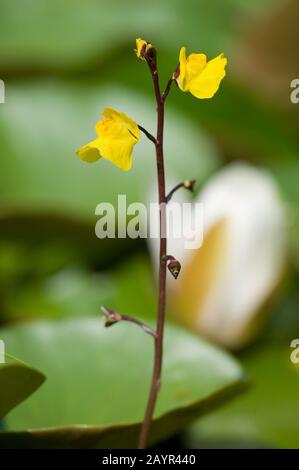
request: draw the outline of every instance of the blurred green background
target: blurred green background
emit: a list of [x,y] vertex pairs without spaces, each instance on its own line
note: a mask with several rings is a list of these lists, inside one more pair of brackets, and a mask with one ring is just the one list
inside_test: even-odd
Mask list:
[[[135,149],[133,170],[127,175],[106,161],[87,166],[75,157],[75,149],[94,138],[94,125],[106,105],[124,111],[153,133],[155,129],[155,109],[152,86],[146,66],[137,59],[133,51],[136,37],[148,39],[157,47],[161,82],[166,83],[178,61],[178,51],[184,44],[189,52],[203,51],[211,58],[224,51],[229,61],[227,76],[214,100],[199,101],[173,87],[167,102],[165,137],[166,169],[169,182],[195,178],[198,190],[211,177],[232,161],[241,160],[268,170],[276,181],[289,212],[289,253],[287,274],[264,328],[252,344],[234,354],[237,361],[225,351],[210,348],[200,337],[174,325],[170,310],[165,389],[156,415],[162,424],[154,428],[152,443],[177,435],[178,445],[189,447],[299,447],[299,367],[290,362],[290,341],[299,336],[299,226],[298,207],[299,144],[298,105],[290,103],[290,81],[299,77],[299,63],[297,50],[299,9],[297,1],[283,0],[171,0],[146,2],[113,0],[106,2],[99,0],[0,0],[0,77],[5,83],[5,104],[0,105],[0,336],[6,341],[7,352],[44,372],[48,379],[39,391],[3,419],[0,445],[11,445],[12,438],[8,431],[17,430],[18,445],[37,445],[24,431],[28,428],[52,427],[45,439],[50,445],[75,446],[72,432],[55,435],[54,426],[90,424],[109,426],[104,436],[93,426],[88,437],[82,429],[78,446],[133,445],[145,402],[151,367],[151,345],[135,330],[118,325],[106,331],[101,327],[100,306],[105,305],[152,322],[155,315],[156,294],[155,276],[145,240],[98,240],[94,234],[95,206],[102,201],[116,203],[118,194],[126,194],[128,201],[146,201],[155,184],[155,163],[152,145],[144,138]],[[227,401],[229,388],[238,389],[245,373],[248,385],[241,393]],[[181,358],[172,344],[181,344]],[[194,420],[212,407],[212,411],[199,420]],[[127,424],[125,436],[118,424]],[[169,392],[175,387],[176,397]]]

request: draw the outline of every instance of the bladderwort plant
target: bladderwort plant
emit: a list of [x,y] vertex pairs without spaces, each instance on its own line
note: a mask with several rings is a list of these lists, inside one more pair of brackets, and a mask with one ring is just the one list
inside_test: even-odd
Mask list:
[[157,131],[155,136],[148,132],[145,128],[123,113],[111,108],[105,108],[101,114],[105,117],[96,124],[96,139],[77,150],[77,155],[85,162],[91,163],[103,158],[107,159],[126,172],[131,169],[133,147],[140,139],[141,131],[155,146],[156,158],[158,189],[160,212],[159,216],[160,228],[159,277],[157,318],[155,331],[137,319],[102,307],[102,311],[106,318],[106,326],[110,326],[121,321],[129,321],[140,327],[154,339],[154,364],[151,385],[143,422],[140,433],[138,447],[147,448],[151,424],[160,387],[163,356],[163,338],[165,318],[166,288],[167,268],[176,280],[181,268],[180,262],[167,252],[166,225],[166,208],[167,204],[175,192],[181,188],[193,190],[194,180],[181,182],[173,188],[167,196],[165,188],[165,175],[163,149],[164,125],[164,108],[167,97],[174,82],[182,92],[189,92],[198,99],[208,99],[213,97],[218,89],[221,81],[225,76],[225,68],[227,60],[222,53],[212,60],[208,61],[206,55],[202,53],[193,53],[186,57],[186,48],[182,46],[179,56],[179,62],[167,84],[165,90],[161,93],[157,64],[157,50],[151,43],[139,38],[136,42],[135,53],[140,60],[146,63],[149,69],[153,84],[157,110]]

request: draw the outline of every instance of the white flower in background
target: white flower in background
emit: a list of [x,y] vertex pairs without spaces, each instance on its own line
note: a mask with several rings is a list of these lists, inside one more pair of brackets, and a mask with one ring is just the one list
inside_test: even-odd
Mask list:
[[286,211],[275,182],[269,173],[243,163],[229,165],[210,179],[195,200],[204,204],[204,241],[202,247],[196,250],[184,250],[182,240],[170,239],[168,245],[168,253],[176,257],[181,263],[182,269],[177,281],[168,279],[172,305],[177,319],[192,329],[205,335],[224,347],[235,349],[245,345],[254,334],[263,308],[281,281],[286,264],[287,246],[287,234]]

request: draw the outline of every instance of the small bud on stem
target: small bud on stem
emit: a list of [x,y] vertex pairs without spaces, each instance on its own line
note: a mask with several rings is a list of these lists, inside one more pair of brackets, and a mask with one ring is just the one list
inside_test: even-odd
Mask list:
[[105,327],[109,327],[118,322],[122,320],[122,316],[116,312],[113,311],[108,309],[105,307],[101,307],[101,309],[104,314],[106,318]]
[[196,180],[185,180],[183,184],[184,188],[189,190],[192,191],[194,190],[194,186],[196,182]]
[[183,188],[190,190],[192,192],[193,192],[196,181],[197,180],[185,180],[185,181],[180,183],[173,188],[169,193],[166,198],[166,200],[168,203],[171,199],[173,195],[178,189]]
[[166,262],[167,263],[167,267],[169,271],[176,280],[178,278],[181,269],[181,265],[180,263],[177,259],[170,255],[165,255],[167,256],[163,257],[162,262]]
[[101,308],[102,313],[104,314],[106,318],[105,327],[109,327],[116,323],[120,321],[127,321],[135,324],[140,327],[147,333],[153,337],[156,338],[156,332],[153,330],[148,326],[139,320],[136,319],[132,317],[126,315],[122,315],[103,306]]

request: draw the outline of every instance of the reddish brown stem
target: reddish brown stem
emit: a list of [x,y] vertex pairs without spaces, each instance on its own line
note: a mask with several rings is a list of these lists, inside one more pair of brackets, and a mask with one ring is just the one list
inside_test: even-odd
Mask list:
[[164,102],[166,99],[170,91],[172,84],[174,80],[174,78],[170,78],[168,82],[164,91],[161,97],[162,101]]
[[166,206],[165,183],[164,161],[163,152],[164,111],[164,100],[161,95],[158,75],[156,67],[149,66],[153,81],[157,106],[157,122],[156,153],[157,167],[158,187],[160,210],[160,244],[159,267],[159,285],[158,306],[155,343],[154,364],[151,386],[145,414],[140,434],[138,447],[141,449],[147,446],[152,419],[158,394],[160,387],[162,366],[165,311],[166,281],[166,271],[167,267],[165,261],[167,245],[166,234]]

